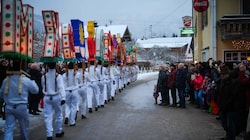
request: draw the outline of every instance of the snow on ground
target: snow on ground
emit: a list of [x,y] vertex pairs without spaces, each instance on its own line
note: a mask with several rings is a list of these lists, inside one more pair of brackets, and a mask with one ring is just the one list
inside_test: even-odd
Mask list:
[[145,79],[145,78],[157,75],[159,72],[157,71],[155,72],[141,73],[138,74],[138,79],[137,77],[138,80]]

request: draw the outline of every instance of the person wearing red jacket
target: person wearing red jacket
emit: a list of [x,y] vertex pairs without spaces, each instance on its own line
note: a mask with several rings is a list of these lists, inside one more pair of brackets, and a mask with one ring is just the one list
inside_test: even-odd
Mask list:
[[191,77],[191,85],[192,85],[194,89],[194,93],[195,99],[197,102],[198,107],[203,107],[204,103],[202,93],[203,95],[203,87],[202,89],[203,85],[203,78],[199,71],[197,70],[195,73],[195,75]]
[[171,70],[168,76],[168,78],[167,85],[171,92],[171,95],[173,102],[174,103],[170,106],[176,107],[177,105],[176,89],[175,85],[176,77],[176,70],[177,72],[175,65],[173,64],[170,65],[170,70]]

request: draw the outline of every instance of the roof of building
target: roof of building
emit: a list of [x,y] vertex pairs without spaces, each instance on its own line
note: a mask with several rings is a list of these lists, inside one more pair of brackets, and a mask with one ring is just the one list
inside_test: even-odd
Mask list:
[[[122,38],[128,41],[131,41],[131,35],[128,29],[128,26],[126,25],[109,25],[105,26],[99,26],[96,28],[103,29],[104,33],[108,33],[110,31],[112,35],[115,35],[120,34]],[[88,36],[87,27],[86,25],[84,28],[85,33],[84,31],[85,38],[89,37]]]
[[164,38],[157,38],[141,39],[137,39],[136,44],[136,46],[144,48],[151,48],[155,46],[163,47],[176,48],[180,48],[186,45],[190,46],[192,39],[192,37],[168,37]]

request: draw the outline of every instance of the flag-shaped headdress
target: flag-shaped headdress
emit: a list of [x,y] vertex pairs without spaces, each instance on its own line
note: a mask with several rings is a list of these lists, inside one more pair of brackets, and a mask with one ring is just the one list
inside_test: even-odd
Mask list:
[[79,61],[86,60],[85,54],[86,50],[85,52],[85,46],[84,29],[84,24],[81,20],[75,19],[73,20],[71,20],[71,24],[73,29],[73,44],[75,49],[76,59]]

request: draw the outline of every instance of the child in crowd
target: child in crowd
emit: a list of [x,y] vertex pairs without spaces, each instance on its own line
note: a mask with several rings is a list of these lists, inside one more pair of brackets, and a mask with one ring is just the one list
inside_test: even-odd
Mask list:
[[158,95],[157,89],[157,85],[155,84],[154,86],[154,90],[153,95],[155,102],[155,104],[159,104],[157,102],[159,94]]
[[205,73],[205,75],[203,81],[203,88],[204,104],[204,109],[209,112],[211,109],[210,110],[211,104],[212,88],[212,82],[210,78],[210,74],[209,73]]

